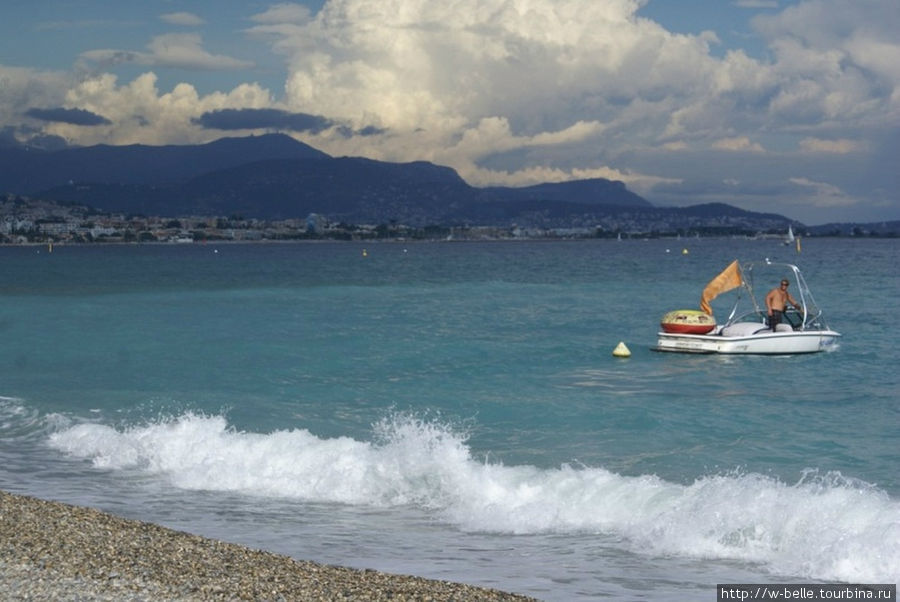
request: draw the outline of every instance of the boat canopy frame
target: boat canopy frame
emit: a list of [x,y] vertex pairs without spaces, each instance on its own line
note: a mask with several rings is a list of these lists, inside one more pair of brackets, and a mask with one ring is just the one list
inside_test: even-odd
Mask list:
[[[795,331],[817,330],[829,330],[824,321],[822,309],[818,306],[808,285],[798,266],[788,263],[771,262],[767,259],[761,263],[737,263],[741,274],[741,283],[733,306],[724,325],[750,321],[749,317],[755,317],[759,321],[765,322],[767,311],[764,303],[760,305],[754,292],[754,279],[755,271],[763,267],[784,268],[790,271],[793,280],[796,287],[794,297],[801,304],[801,309],[795,313],[797,317],[792,320],[788,311],[786,317]],[[753,306],[752,310],[738,314],[744,294]]]

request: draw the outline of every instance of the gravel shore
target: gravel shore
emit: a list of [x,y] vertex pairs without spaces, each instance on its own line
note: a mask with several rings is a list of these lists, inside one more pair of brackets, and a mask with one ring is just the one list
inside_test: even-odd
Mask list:
[[525,601],[533,598],[462,584],[316,564],[230,544],[111,515],[94,510],[0,492],[0,591],[7,600],[207,601],[212,600],[333,601]]

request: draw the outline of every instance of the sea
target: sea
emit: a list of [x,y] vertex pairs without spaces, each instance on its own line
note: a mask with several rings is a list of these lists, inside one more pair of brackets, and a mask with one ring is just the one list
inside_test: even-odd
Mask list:
[[[895,329],[900,313],[900,240],[806,237],[800,250],[771,239],[694,238],[560,241],[210,244],[9,246],[0,249],[0,490],[78,505],[305,560],[486,586],[549,600],[713,600],[719,583],[897,583],[900,579],[900,365]],[[798,264],[832,328],[843,334],[837,349],[824,353],[775,357],[698,355],[654,352],[660,319],[670,309],[697,308],[702,287],[734,259]],[[621,341],[632,353],[625,359],[611,353]],[[720,320],[728,311],[718,298],[712,307]]]

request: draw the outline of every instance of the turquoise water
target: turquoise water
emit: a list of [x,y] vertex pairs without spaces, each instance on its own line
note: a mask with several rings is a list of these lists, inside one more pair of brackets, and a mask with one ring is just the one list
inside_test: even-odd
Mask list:
[[[900,242],[887,240],[808,239],[800,255],[774,241],[698,239],[560,242],[115,246],[1,248],[3,292],[0,304],[0,489],[76,503],[305,559],[481,584],[549,599],[694,599],[713,595],[715,583],[802,581],[897,582],[900,577],[900,381],[892,328],[898,309]],[[731,261],[767,258],[799,264],[831,326],[844,334],[837,352],[791,357],[719,357],[653,353],[659,317],[671,309],[697,306],[702,285]],[[623,360],[610,355],[619,340],[628,344],[633,356]]]

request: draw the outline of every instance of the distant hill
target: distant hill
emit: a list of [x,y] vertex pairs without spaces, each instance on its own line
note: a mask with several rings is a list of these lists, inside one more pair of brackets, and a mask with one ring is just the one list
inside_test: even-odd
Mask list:
[[477,198],[477,190],[469,186],[451,169],[426,163],[392,164],[357,158],[313,158],[309,159],[279,159],[259,161],[206,173],[172,185],[140,185],[115,183],[77,182],[38,192],[40,198],[82,204],[108,211],[154,215],[236,215],[264,219],[304,218],[311,213],[322,213],[334,221],[361,222],[397,220],[413,223],[438,223]]
[[900,236],[900,220],[887,221],[864,223],[830,223],[816,226],[812,226],[807,228],[810,234],[820,236],[879,236],[896,237]]
[[750,212],[728,204],[722,203],[705,203],[674,209],[679,214],[685,216],[700,218],[708,218],[716,216],[724,218],[748,218],[770,220],[779,223],[782,227],[786,228],[788,224],[796,226],[803,226],[803,225],[778,214],[772,213]]
[[359,223],[397,220],[409,223],[438,222],[444,220],[474,196],[475,190],[463,181],[454,170],[424,162],[399,164],[344,157],[332,159],[278,160],[256,162],[194,178],[178,188],[182,204],[194,208],[197,212],[224,215],[238,213],[246,216],[273,219],[304,217],[311,213],[321,213],[336,221]]
[[599,178],[560,183],[548,183],[520,188],[498,187],[478,188],[468,185],[453,169],[425,162],[391,163],[356,157],[335,158],[282,134],[240,138],[226,138],[202,145],[176,146],[99,146],[49,151],[19,148],[0,148],[0,191],[67,203],[75,203],[110,212],[164,216],[209,215],[270,219],[304,218],[311,213],[319,213],[338,223],[403,223],[411,226],[440,225],[482,225],[556,228],[601,227],[627,231],[648,225],[654,231],[673,231],[698,225],[739,231],[786,228],[790,220],[780,215],[752,213],[722,203],[684,208],[657,208],[619,182]]
[[494,194],[499,200],[510,201],[531,201],[535,200],[556,201],[589,205],[607,205],[637,207],[651,207],[650,203],[638,195],[628,190],[623,182],[598,178],[556,183],[546,183],[519,188],[497,187],[489,187],[482,190],[488,199]]
[[330,158],[326,154],[285,135],[273,134],[238,138],[223,138],[204,145],[183,145],[149,146],[145,145],[76,147],[53,151],[46,151],[24,147],[0,148],[0,191],[21,194],[32,194],[73,182],[161,186],[180,182],[205,173],[237,166],[254,160],[281,159]]
[[333,220],[359,223],[397,221],[414,225],[481,222],[500,225],[521,218],[532,224],[534,219],[564,224],[571,216],[595,213],[599,207],[651,207],[650,203],[630,191],[622,183],[599,179],[517,188],[476,188],[467,184],[453,169],[425,162],[391,163],[355,157],[335,158],[284,135],[276,134],[245,138],[225,138],[202,146],[99,146],[51,151],[17,148],[0,149],[0,191],[81,204],[108,211],[154,215],[239,215],[267,219],[303,218],[312,213],[321,213]]

